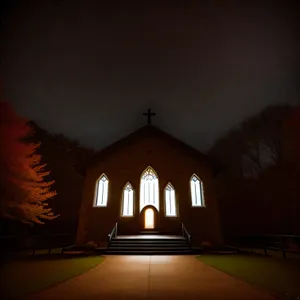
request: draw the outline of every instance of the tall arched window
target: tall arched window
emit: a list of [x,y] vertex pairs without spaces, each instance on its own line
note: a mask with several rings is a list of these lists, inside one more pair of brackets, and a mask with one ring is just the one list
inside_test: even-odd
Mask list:
[[105,174],[102,174],[98,180],[97,179],[96,185],[95,202],[95,206],[107,206],[108,194],[108,179]]
[[134,192],[131,184],[128,182],[125,186],[123,190],[123,201],[122,212],[122,216],[133,216],[133,206]]
[[173,217],[177,215],[176,212],[176,204],[175,191],[173,187],[170,183],[168,183],[165,189],[165,212],[166,216],[168,216]]
[[157,175],[153,169],[150,166],[145,169],[141,176],[140,187],[140,212],[145,206],[149,205],[153,205],[158,211],[159,209],[159,192],[158,179]]
[[194,174],[191,178],[190,180],[191,198],[192,202],[192,206],[204,206],[204,199],[203,188],[203,184],[202,182],[197,175]]

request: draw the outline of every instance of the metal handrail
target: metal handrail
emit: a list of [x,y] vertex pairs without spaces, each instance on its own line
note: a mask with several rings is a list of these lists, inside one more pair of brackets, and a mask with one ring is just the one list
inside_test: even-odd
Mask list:
[[183,223],[182,221],[182,233],[183,237],[186,237],[187,238],[189,247],[191,246],[191,235],[187,230],[184,224]]
[[111,233],[109,234],[108,235],[108,244],[109,246],[113,237],[114,239],[117,235],[117,230],[118,224],[116,221],[116,223],[112,229]]
[[[286,252],[293,252],[300,253],[299,248],[293,250],[289,248],[286,243],[287,240],[300,241],[300,235],[295,235],[266,234],[262,235],[253,235],[235,236],[229,237],[231,243],[236,245],[237,248],[247,247],[251,248],[251,252],[255,248],[264,249],[265,255],[268,255],[268,250],[273,249],[277,250],[282,252],[282,255],[285,259],[286,255]],[[299,242],[297,242],[299,246]]]

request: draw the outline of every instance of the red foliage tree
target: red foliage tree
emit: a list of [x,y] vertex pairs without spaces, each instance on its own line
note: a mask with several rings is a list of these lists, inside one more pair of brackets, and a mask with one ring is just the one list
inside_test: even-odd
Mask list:
[[5,102],[0,102],[0,139],[1,141],[0,154],[0,216],[3,218],[15,219],[25,223],[34,223],[43,224],[45,219],[50,220],[57,218],[48,206],[47,200],[55,196],[56,192],[51,189],[51,185],[55,182],[44,180],[49,173],[44,171],[46,165],[40,165],[41,156],[36,154],[36,150],[39,146],[39,144],[30,143],[25,139],[32,134],[32,128],[27,124],[27,120],[17,115],[9,104]]

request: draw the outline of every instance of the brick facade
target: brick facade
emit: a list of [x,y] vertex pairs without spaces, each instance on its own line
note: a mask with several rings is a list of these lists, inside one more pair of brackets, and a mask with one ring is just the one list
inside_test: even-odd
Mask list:
[[[181,234],[181,221],[192,235],[192,243],[199,246],[204,240],[214,244],[222,244],[222,238],[218,210],[213,187],[212,167],[207,157],[189,146],[156,128],[150,125],[144,127],[102,151],[92,160],[87,168],[77,235],[77,245],[82,245],[92,240],[99,245],[105,245],[108,235],[116,222],[119,222],[119,234],[138,234],[143,228],[143,211],[139,213],[139,188],[141,175],[148,166],[152,167],[158,175],[159,181],[159,210],[155,219],[156,223],[155,230],[168,234]],[[205,207],[192,207],[189,181],[194,172],[203,181],[204,191]],[[106,207],[94,207],[95,187],[97,180],[103,173],[109,178],[109,185],[108,202]],[[125,185],[129,180],[134,190],[134,217],[121,217],[122,199],[122,192]],[[175,189],[176,197],[177,217],[166,217],[164,206],[164,189],[169,181]]]

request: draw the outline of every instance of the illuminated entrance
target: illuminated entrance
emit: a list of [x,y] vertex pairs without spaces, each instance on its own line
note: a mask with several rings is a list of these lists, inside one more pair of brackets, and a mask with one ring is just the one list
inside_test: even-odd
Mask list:
[[154,212],[152,208],[147,208],[145,211],[145,229],[153,229],[154,227]]

